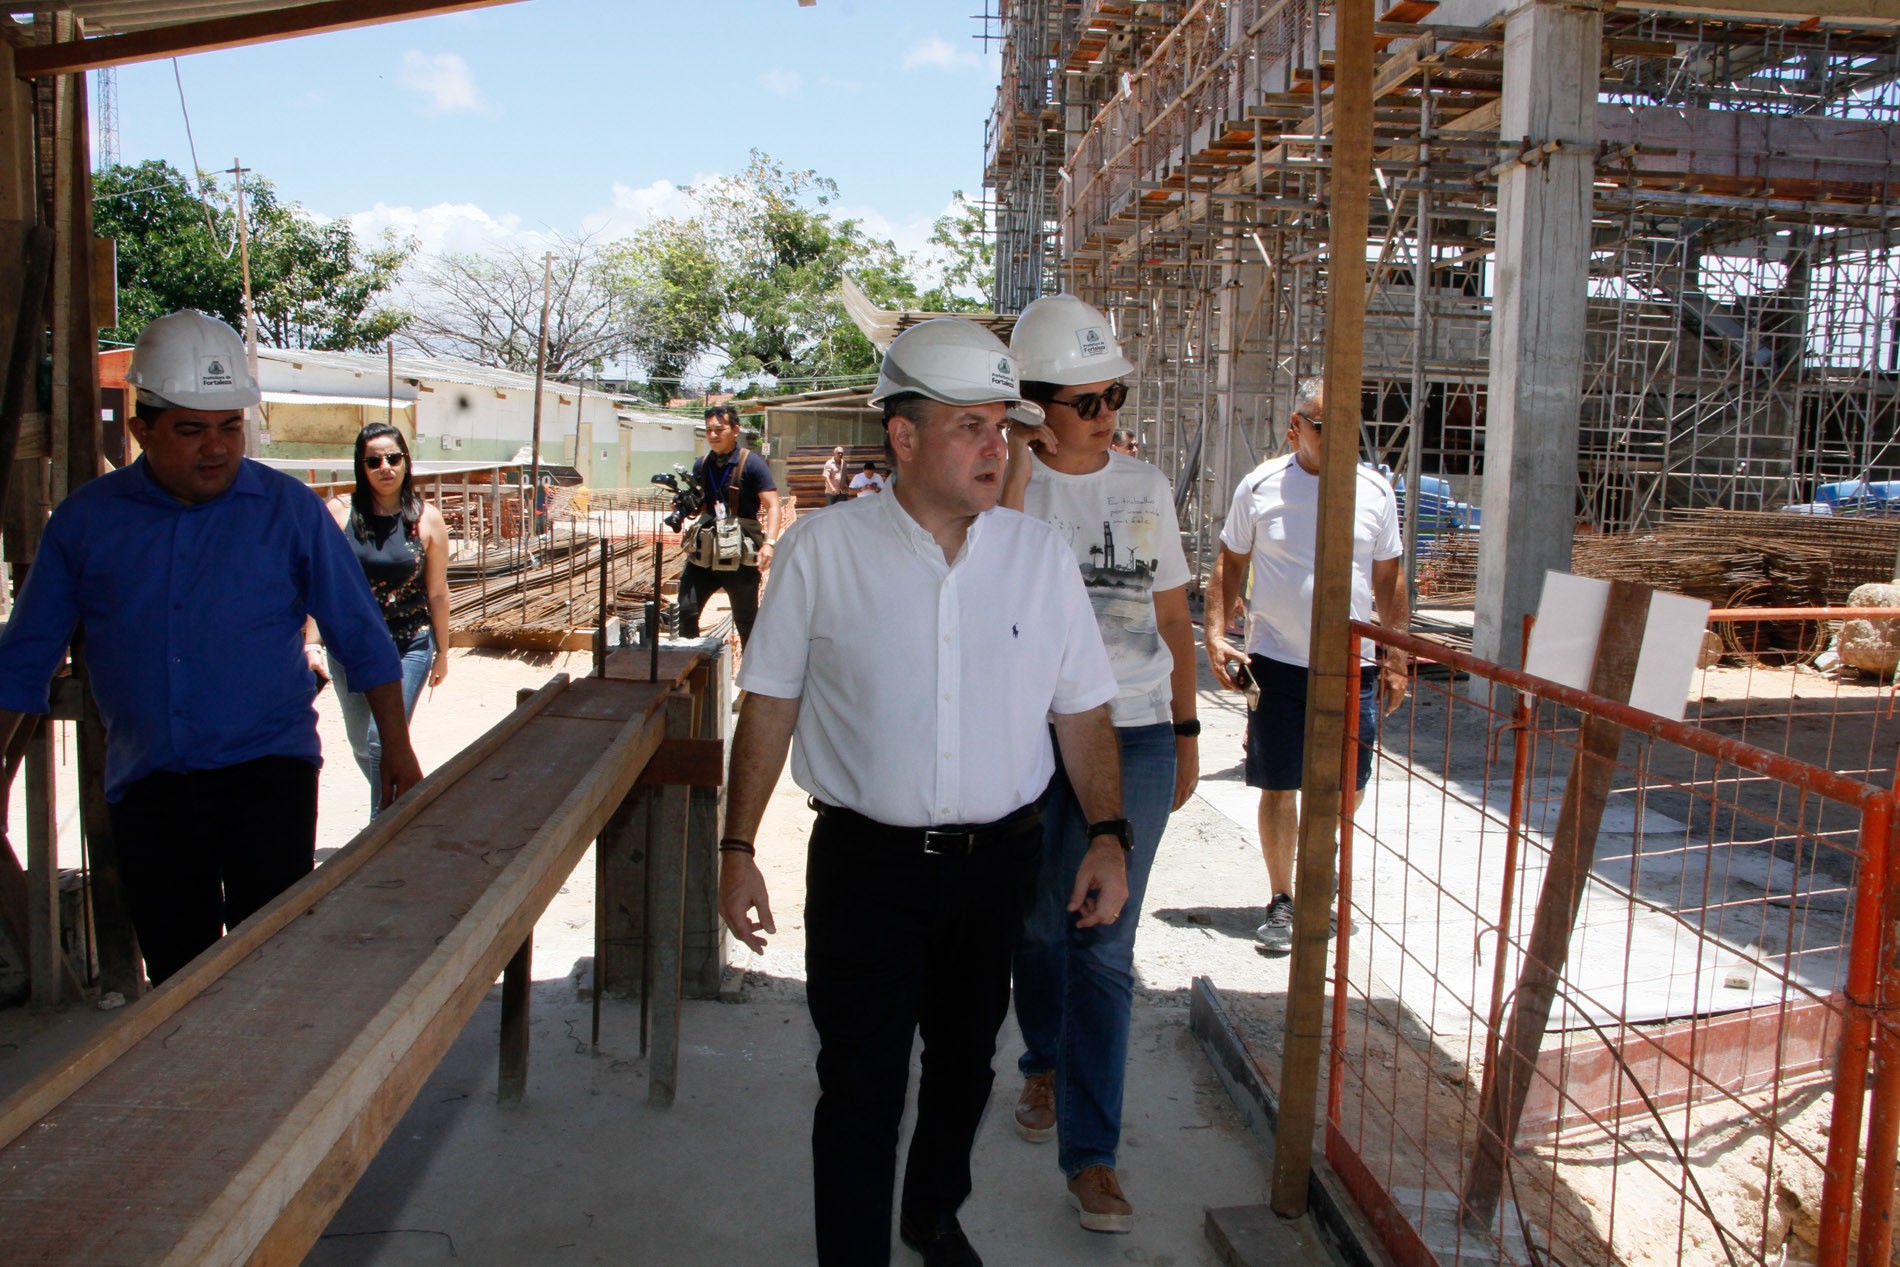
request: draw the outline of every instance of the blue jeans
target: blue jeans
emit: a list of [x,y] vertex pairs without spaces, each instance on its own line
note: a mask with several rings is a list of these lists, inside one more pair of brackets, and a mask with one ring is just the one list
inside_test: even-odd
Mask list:
[[1094,1164],[1115,1167],[1120,1136],[1127,1047],[1132,1005],[1134,941],[1145,889],[1171,809],[1176,770],[1175,738],[1170,723],[1118,729],[1124,813],[1133,827],[1134,849],[1127,859],[1128,901],[1116,923],[1079,930],[1066,907],[1086,848],[1086,820],[1058,756],[1057,771],[1039,806],[1043,817],[1043,851],[1035,900],[1014,963],[1015,1006],[1026,1049],[1018,1064],[1024,1076],[1054,1072],[1059,1166],[1070,1179]]
[[[354,759],[371,785],[370,817],[374,819],[381,810],[380,756],[381,743],[366,695],[350,690],[343,666],[331,655],[328,662]],[[431,631],[426,629],[409,642],[396,644],[401,658],[401,686],[405,720],[411,717],[433,664],[436,649]]]

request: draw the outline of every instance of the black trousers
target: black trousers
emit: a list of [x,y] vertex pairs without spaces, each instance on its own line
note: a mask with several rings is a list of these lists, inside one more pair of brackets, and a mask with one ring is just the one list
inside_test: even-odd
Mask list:
[[960,857],[895,846],[852,818],[822,813],[813,829],[808,857],[806,913],[808,1004],[820,1041],[817,1069],[821,1091],[813,1126],[814,1206],[819,1262],[826,1267],[882,1267],[889,1262],[896,1152],[914,1039],[921,1030],[924,1044],[915,1128],[905,1169],[902,1209],[925,1222],[955,1213],[971,1190],[970,1151],[992,1087],[995,1039],[1008,1010],[1011,960],[1034,890],[1042,840],[1033,815],[1019,833]]
[[723,589],[727,594],[742,647],[747,643],[757,613],[760,569],[743,566],[730,571],[716,572],[687,561],[683,568],[678,589],[678,633],[681,638],[695,638],[699,636],[700,613],[704,603],[713,593]]
[[135,782],[109,811],[130,912],[152,984],[162,982],[223,935],[313,869],[317,812],[318,769],[308,761],[287,757],[266,757],[219,769],[186,773],[158,772]]

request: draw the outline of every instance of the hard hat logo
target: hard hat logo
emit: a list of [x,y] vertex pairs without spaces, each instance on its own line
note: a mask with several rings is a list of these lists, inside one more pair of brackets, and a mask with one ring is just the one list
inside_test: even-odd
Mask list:
[[1012,331],[1010,350],[1026,381],[1075,386],[1114,380],[1134,373],[1134,366],[1126,357],[1104,312],[1073,295],[1067,293],[1042,297],[1029,304],[1019,316]]
[[234,377],[219,357],[208,358],[199,376],[199,391],[231,387],[234,382]]

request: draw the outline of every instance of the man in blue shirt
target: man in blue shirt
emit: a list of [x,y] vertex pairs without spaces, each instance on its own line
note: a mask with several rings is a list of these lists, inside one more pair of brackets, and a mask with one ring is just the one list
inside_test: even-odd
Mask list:
[[384,741],[382,768],[386,803],[421,779],[401,704],[398,656],[360,567],[317,496],[290,477],[245,460],[244,409],[260,399],[236,332],[215,319],[187,309],[150,323],[138,341],[126,380],[138,390],[132,430],[144,451],[140,460],[75,489],[53,512],[0,645],[0,751],[26,714],[47,712],[49,680],[61,665],[77,625],[84,628],[89,681],[106,727],[106,797],[130,909],[151,980],[156,985],[313,868],[319,756],[313,702],[323,680],[304,648],[305,618],[313,616],[354,684],[363,684]]

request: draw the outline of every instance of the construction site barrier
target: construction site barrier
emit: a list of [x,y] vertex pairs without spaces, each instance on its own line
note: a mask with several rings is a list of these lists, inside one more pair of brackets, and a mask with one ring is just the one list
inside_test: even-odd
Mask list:
[[[1355,623],[1353,635],[1455,671],[1420,675],[1412,702],[1379,737],[1373,780],[1356,815],[1342,814],[1324,1151],[1398,1264],[1888,1263],[1900,1114],[1900,1029],[1887,1010],[1893,1002],[1893,791],[1809,759],[1811,728],[1787,727],[1781,752],[1529,676],[1425,639]],[[1532,940],[1545,890],[1568,884],[1577,892],[1568,938]],[[1600,829],[1586,830],[1565,784],[1605,776]],[[1614,731],[1580,760],[1585,735]],[[1351,752],[1358,710],[1347,708]]]

